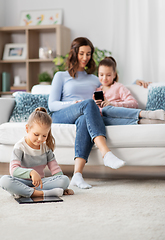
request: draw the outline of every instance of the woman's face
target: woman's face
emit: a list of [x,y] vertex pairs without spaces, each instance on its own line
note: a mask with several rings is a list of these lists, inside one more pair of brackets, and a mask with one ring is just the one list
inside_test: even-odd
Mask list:
[[79,46],[78,57],[78,65],[79,63],[78,71],[83,71],[85,67],[88,63],[91,58],[91,47],[89,46],[81,46],[80,48]]
[[114,72],[112,67],[104,66],[103,65],[99,67],[99,71],[98,76],[100,81],[103,86],[108,86],[112,85],[114,80],[116,76],[116,73]]

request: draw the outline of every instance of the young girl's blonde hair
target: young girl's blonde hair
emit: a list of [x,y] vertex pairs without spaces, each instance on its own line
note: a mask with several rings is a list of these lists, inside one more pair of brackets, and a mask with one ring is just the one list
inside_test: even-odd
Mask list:
[[98,68],[98,73],[99,71],[99,67],[102,66],[112,67],[113,70],[116,74],[116,78],[115,76],[114,81],[118,82],[119,76],[118,78],[117,69],[117,64],[114,58],[112,57],[106,57],[101,61],[100,62]]
[[33,111],[29,117],[28,121],[27,123],[30,128],[32,127],[34,123],[36,123],[40,125],[42,125],[43,124],[48,126],[49,128],[50,126],[50,132],[49,130],[48,136],[46,140],[46,144],[53,152],[55,148],[55,140],[51,132],[51,128],[52,120],[50,116],[48,114],[46,109],[42,107],[39,107],[37,108]]

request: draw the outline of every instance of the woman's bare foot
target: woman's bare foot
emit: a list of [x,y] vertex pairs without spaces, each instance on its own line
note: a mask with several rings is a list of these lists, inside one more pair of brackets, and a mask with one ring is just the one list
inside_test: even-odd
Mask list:
[[74,195],[74,191],[71,189],[65,189],[63,195]]

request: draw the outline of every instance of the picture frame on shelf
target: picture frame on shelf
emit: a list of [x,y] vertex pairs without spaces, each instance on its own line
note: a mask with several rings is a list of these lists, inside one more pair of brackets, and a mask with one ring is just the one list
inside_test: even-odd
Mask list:
[[56,9],[52,10],[35,10],[23,11],[21,12],[20,21],[20,26],[24,26],[39,25],[51,25],[62,24],[62,18],[63,12],[62,14],[62,9]]
[[5,44],[5,46],[3,56],[3,60],[19,60],[26,59],[27,51],[27,49],[26,44],[22,43],[23,44],[19,43],[12,43],[10,44]]

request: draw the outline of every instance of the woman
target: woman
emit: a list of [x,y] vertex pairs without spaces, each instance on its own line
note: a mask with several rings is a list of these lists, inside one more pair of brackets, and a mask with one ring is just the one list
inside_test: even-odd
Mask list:
[[62,72],[57,72],[53,78],[51,90],[48,103],[49,109],[53,112],[52,117],[53,123],[76,124],[75,156],[75,163],[74,174],[71,181],[71,185],[75,185],[81,188],[90,188],[91,186],[85,182],[82,176],[83,169],[87,161],[94,142],[99,149],[103,157],[104,165],[116,169],[124,165],[124,161],[115,157],[106,144],[106,137],[105,126],[96,103],[91,99],[95,90],[100,84],[98,78],[92,74],[95,69],[95,64],[93,57],[94,48],[92,43],[86,38],[80,37],[73,40],[69,54],[67,63],[68,67],[68,71]]

